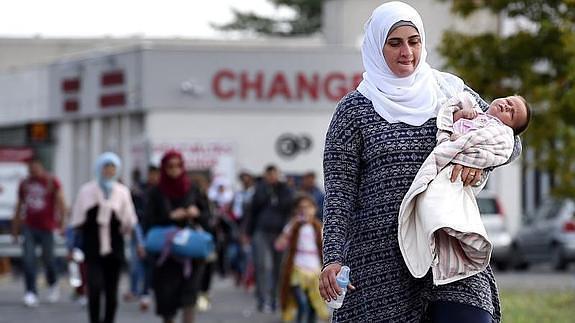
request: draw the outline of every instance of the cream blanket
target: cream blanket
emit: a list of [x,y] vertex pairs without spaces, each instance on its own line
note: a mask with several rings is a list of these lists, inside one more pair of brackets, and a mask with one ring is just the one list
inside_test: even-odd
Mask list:
[[[488,265],[492,247],[480,218],[473,190],[470,186],[465,187],[459,178],[454,184],[449,181],[452,168],[449,164],[454,163],[482,169],[503,164],[507,161],[513,152],[514,138],[511,128],[504,126],[491,126],[476,130],[461,136],[456,141],[445,141],[437,146],[423,163],[400,206],[398,233],[399,245],[405,262],[411,274],[418,278],[422,277],[432,268],[434,285],[445,284],[468,277],[481,271]],[[438,116],[438,129],[447,129],[444,119]]]

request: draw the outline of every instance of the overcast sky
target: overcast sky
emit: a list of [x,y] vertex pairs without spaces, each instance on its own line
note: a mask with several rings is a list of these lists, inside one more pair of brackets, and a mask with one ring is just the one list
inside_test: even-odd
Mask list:
[[242,11],[252,10],[260,14],[279,16],[291,15],[289,9],[279,10],[266,0],[107,0],[14,0],[2,1],[0,8],[0,37],[27,37],[31,36],[54,37],[89,37],[110,36],[121,37],[138,35],[149,37],[184,37],[207,38],[222,37],[221,33],[213,30],[210,26],[210,22],[219,23],[231,22],[232,18],[231,8],[236,8]]

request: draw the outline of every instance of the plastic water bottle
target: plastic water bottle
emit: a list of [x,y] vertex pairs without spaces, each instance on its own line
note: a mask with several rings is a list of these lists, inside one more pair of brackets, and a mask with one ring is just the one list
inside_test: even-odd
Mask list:
[[349,284],[349,278],[350,268],[347,266],[343,266],[340,270],[336,277],[337,284],[341,289],[341,294],[337,296],[336,300],[331,300],[327,303],[328,307],[335,309],[339,308],[343,305],[343,301],[347,291],[347,287]]
[[68,264],[69,278],[69,282],[72,287],[78,287],[82,285],[82,281],[80,269],[80,263],[84,261],[84,255],[82,251],[75,247],[72,251],[72,257],[71,262],[70,260]]

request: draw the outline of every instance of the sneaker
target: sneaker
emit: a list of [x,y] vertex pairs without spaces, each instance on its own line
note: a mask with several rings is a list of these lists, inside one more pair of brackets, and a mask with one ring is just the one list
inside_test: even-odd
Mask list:
[[131,302],[135,300],[136,298],[136,296],[131,292],[126,292],[123,296],[124,303],[125,302]]
[[272,306],[268,304],[264,304],[262,309],[261,312],[261,313],[266,314],[273,314],[275,311]]
[[60,289],[58,285],[56,284],[52,285],[54,286],[49,287],[48,291],[47,300],[50,303],[55,303],[59,301],[60,295]]
[[270,314],[274,313],[274,310],[270,304],[263,302],[259,302],[256,307],[258,312],[265,314]]
[[204,294],[200,294],[197,299],[196,306],[199,312],[205,312],[207,311],[211,308],[211,304],[209,298]]
[[31,292],[27,292],[24,297],[23,300],[24,304],[28,307],[34,307],[38,306],[39,303],[37,295]]
[[149,296],[145,295],[140,297],[139,304],[140,309],[142,312],[146,312],[149,308],[151,303],[151,300]]
[[86,306],[88,301],[86,296],[84,295],[82,295],[78,297],[76,301],[79,305],[83,307]]

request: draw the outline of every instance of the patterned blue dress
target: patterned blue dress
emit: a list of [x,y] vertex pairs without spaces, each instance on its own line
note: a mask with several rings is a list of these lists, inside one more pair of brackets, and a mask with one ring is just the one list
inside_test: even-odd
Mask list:
[[412,126],[402,123],[389,123],[376,113],[371,101],[355,90],[341,100],[337,107],[328,130],[324,154],[324,166],[326,195],[324,212],[324,265],[336,262],[347,265],[351,268],[351,281],[357,290],[347,294],[342,308],[334,312],[333,322],[423,322],[429,301],[440,300],[452,301],[476,306],[492,314],[493,322],[500,322],[500,308],[497,287],[490,267],[480,274],[444,286],[433,286],[430,274],[420,279],[412,277],[403,260],[398,244],[398,215],[401,202],[420,166],[435,146],[436,125],[435,119],[431,119],[421,126]]

